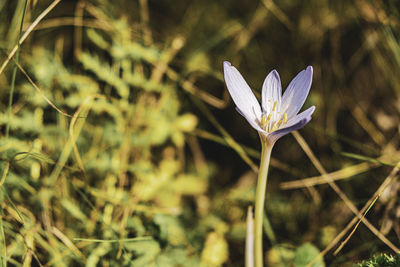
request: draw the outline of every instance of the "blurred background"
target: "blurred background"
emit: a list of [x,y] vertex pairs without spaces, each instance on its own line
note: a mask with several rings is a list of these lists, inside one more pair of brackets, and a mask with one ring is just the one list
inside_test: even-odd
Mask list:
[[[0,84],[1,112],[0,117],[1,189],[0,252],[2,265],[21,266],[243,266],[247,208],[253,204],[260,145],[257,133],[236,111],[223,81],[222,62],[227,60],[237,67],[258,97],[264,77],[273,69],[278,69],[284,89],[296,74],[310,64],[314,67],[313,85],[304,107],[316,106],[312,121],[299,132],[281,139],[274,147],[267,190],[264,249],[267,266],[304,266],[316,259],[310,266],[349,266],[380,253],[394,254],[400,245],[398,164],[399,159],[400,67],[400,10],[398,1],[324,1],[264,0],[260,1],[106,0],[2,0],[0,4]],[[338,247],[356,226],[358,213],[367,211],[365,223],[359,224],[353,235],[343,247]],[[23,38],[19,50],[17,40]]]

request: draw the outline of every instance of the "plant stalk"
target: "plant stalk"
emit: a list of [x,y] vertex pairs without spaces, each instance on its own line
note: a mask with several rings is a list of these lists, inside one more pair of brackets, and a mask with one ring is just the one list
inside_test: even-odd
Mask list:
[[245,267],[254,267],[254,217],[253,215],[252,206],[249,206],[248,209],[246,224],[247,224],[246,239],[245,260]]
[[273,144],[269,143],[265,138],[261,137],[262,149],[257,183],[255,205],[255,219],[254,223],[255,229],[254,235],[255,241],[254,251],[255,255],[255,267],[263,267],[263,246],[262,242],[263,234],[263,222],[264,206],[266,190],[267,183],[268,171]]
[[20,46],[20,41],[22,37],[23,25],[27,7],[28,0],[25,0],[23,12],[20,26],[18,39],[17,42],[17,50],[15,58],[16,63],[13,69],[10,92],[9,96],[8,111],[8,118],[6,126],[6,139],[8,139],[9,135],[11,120],[12,107],[14,90],[15,84],[16,74],[17,70],[17,66],[19,58]]

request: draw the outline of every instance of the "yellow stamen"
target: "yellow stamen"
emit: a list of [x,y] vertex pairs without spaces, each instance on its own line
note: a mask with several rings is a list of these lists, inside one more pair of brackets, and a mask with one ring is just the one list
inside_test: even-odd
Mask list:
[[276,109],[276,107],[278,103],[279,102],[275,101],[273,106],[272,111],[275,111]]
[[271,118],[272,114],[269,114],[266,120],[266,123],[270,123],[269,122]]
[[267,125],[267,120],[265,116],[266,115],[262,115],[261,122],[261,127],[265,127],[266,123]]
[[286,124],[288,122],[287,113],[284,113],[283,123]]
[[269,123],[272,116],[272,114],[270,114],[266,117],[265,115],[262,115],[261,121],[260,125],[261,123],[261,127],[265,129],[268,124]]
[[276,122],[272,128],[271,132],[272,130],[272,132],[277,130],[277,128],[278,130],[282,123],[282,120],[278,120],[280,121]]

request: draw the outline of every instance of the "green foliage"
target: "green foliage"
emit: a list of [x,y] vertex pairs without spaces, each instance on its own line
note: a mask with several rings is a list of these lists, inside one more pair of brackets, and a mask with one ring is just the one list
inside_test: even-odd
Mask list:
[[382,255],[375,256],[370,259],[354,265],[354,267],[391,267],[400,266],[400,254],[395,255],[381,254]]
[[310,263],[314,261],[315,262],[309,266],[314,267],[324,267],[325,265],[323,261],[319,256],[319,250],[314,246],[310,244],[305,244],[296,249],[294,259],[294,265],[297,267],[301,267],[306,266]]
[[[21,78],[17,86],[24,108],[11,118],[11,138],[1,140],[5,152],[2,164],[6,177],[3,189],[10,194],[9,201],[3,201],[2,232],[6,239],[7,253],[2,245],[2,254],[11,260],[23,261],[26,266],[35,261],[60,266],[70,266],[80,262],[88,266],[104,264],[131,266],[174,266],[187,263],[200,264],[201,247],[189,253],[190,243],[180,217],[185,197],[193,198],[204,197],[212,171],[205,164],[200,168],[184,152],[187,134],[193,132],[199,122],[197,116],[183,109],[178,86],[174,81],[151,77],[158,71],[153,65],[168,53],[155,46],[147,46],[131,32],[128,22],[105,13],[105,9],[92,7],[112,27],[113,31],[85,30],[83,36],[89,38],[84,44],[83,50],[77,57],[79,64],[74,66],[66,65],[62,52],[38,44],[32,46],[32,52],[24,54],[23,60],[28,72],[42,92],[35,91],[30,82]],[[44,100],[44,96],[64,111],[78,118],[72,119],[54,110]],[[126,238],[131,236],[142,237],[152,236],[156,239],[130,242]],[[8,124],[7,113],[2,113],[0,121],[2,125]],[[89,52],[86,47],[97,46],[97,50]],[[11,168],[5,169],[5,164],[10,164]],[[111,243],[107,240],[122,240]],[[176,259],[170,259],[171,255],[176,255]]]
[[316,267],[325,267],[325,264],[323,260],[320,256],[320,251],[313,245],[309,243],[306,243],[296,248],[293,248],[286,245],[277,245],[273,247],[268,251],[267,256],[267,262],[269,266],[278,266],[276,267],[284,266],[288,266],[303,267],[307,266]]

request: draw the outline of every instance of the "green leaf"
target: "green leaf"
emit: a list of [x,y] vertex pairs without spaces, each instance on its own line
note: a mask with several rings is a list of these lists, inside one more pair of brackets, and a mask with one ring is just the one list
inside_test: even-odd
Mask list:
[[395,256],[386,254],[375,256],[368,260],[354,265],[352,266],[357,267],[395,267],[400,266],[400,253],[396,255]]
[[319,251],[314,245],[307,243],[306,243],[296,249],[294,259],[294,265],[297,267],[304,267],[308,265],[308,264],[312,262],[314,263],[310,266],[313,267],[324,267],[325,265],[322,258],[316,258],[318,257],[320,252]]
[[158,254],[161,252],[159,244],[155,241],[153,240],[148,240],[150,241],[134,242],[128,243],[124,243],[124,248],[125,248],[129,251],[133,251],[137,257],[131,262],[131,266],[151,266],[151,263],[154,263]]

